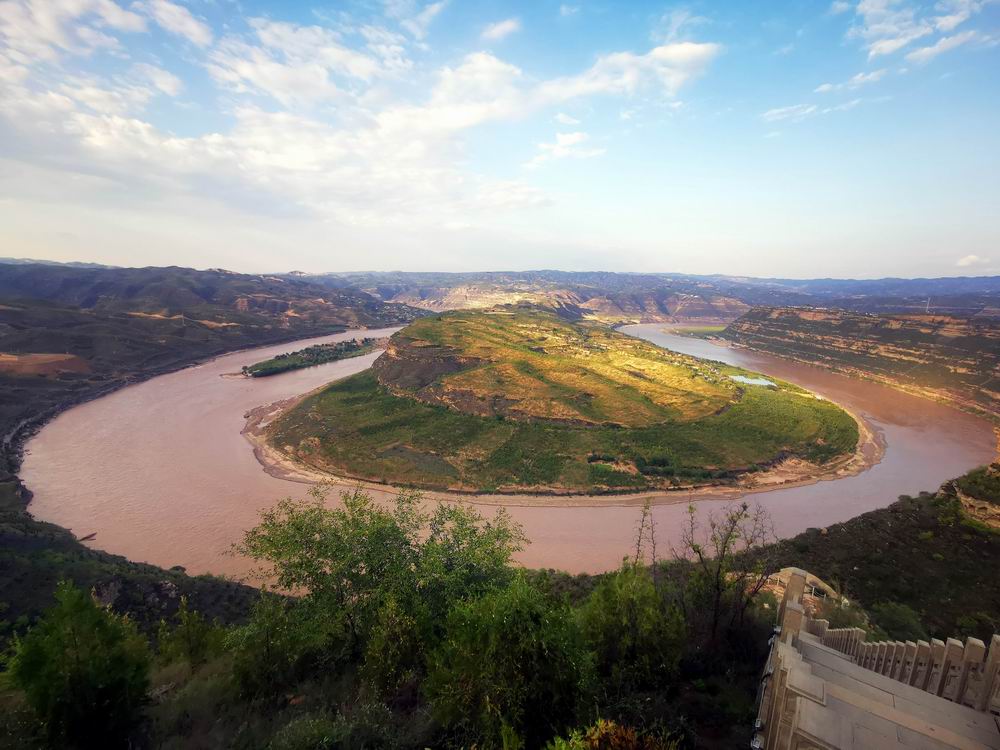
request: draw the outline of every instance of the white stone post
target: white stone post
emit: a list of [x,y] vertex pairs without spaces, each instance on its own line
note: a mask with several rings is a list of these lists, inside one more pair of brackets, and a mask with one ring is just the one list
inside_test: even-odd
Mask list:
[[957,701],[957,694],[962,672],[963,665],[962,660],[964,649],[962,642],[957,639],[949,638],[946,643],[941,685],[937,694],[948,700]]
[[[1000,696],[1000,634],[993,634],[989,651],[985,664],[983,676],[984,686],[977,705],[978,710],[987,711],[991,709],[991,698],[995,695]],[[996,708],[1000,713],[1000,704]]]

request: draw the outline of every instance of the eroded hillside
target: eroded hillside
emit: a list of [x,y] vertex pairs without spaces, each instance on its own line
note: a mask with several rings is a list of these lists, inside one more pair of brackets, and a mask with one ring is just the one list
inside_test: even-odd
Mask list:
[[964,318],[939,314],[877,315],[826,309],[758,307],[752,310],[728,326],[722,337],[739,345],[812,364],[833,368],[852,375],[878,380],[912,392],[953,403],[964,409],[981,413],[1000,420],[1000,321],[987,317]]

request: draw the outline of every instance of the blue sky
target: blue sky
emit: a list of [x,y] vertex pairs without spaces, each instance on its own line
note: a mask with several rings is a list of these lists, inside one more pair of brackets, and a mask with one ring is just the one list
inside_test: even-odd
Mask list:
[[936,276],[1000,273],[1000,3],[988,0],[714,3],[366,0],[340,3],[245,0],[0,0],[0,255],[143,265],[173,264],[252,271],[588,269],[818,277]]

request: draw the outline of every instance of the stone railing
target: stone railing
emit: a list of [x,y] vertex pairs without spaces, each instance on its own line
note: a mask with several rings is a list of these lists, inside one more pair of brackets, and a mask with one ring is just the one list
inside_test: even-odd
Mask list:
[[805,619],[804,629],[819,638],[823,644],[844,654],[860,666],[943,698],[979,710],[1000,714],[1000,635],[993,635],[989,648],[979,638],[967,638],[965,642],[951,637],[945,642],[938,639],[900,642],[896,641],[867,642],[865,631],[859,628],[830,629],[828,621]]
[[[758,695],[758,717],[751,747],[769,750],[829,748],[836,750],[873,747],[872,738],[862,738],[868,725],[900,726],[899,733],[923,737],[935,747],[1000,748],[1000,640],[1000,635],[993,635],[989,649],[977,638],[907,642],[868,642],[861,628],[831,628],[826,620],[811,618],[802,603],[806,587],[806,572],[793,569],[778,611],[777,625]],[[846,666],[840,667],[822,659],[832,659]],[[864,669],[876,673],[866,680]],[[868,714],[870,719],[856,719],[860,714]]]

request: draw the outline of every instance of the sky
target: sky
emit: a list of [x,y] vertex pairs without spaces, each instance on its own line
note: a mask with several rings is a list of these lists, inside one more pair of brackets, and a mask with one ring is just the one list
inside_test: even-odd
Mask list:
[[1000,0],[721,1],[683,4],[586,0],[509,2],[454,0],[0,0],[0,256],[101,262],[118,265],[176,265],[244,271],[483,270],[563,269],[856,278],[1000,274]]

